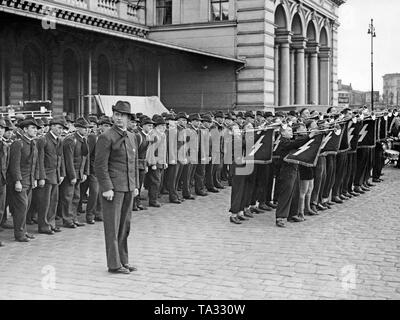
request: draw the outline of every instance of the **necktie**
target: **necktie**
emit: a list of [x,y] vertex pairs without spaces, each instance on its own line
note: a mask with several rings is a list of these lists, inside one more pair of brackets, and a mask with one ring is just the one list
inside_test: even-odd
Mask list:
[[83,144],[82,142],[81,152],[83,156],[87,156],[88,154],[88,150],[87,139],[85,138],[83,138]]

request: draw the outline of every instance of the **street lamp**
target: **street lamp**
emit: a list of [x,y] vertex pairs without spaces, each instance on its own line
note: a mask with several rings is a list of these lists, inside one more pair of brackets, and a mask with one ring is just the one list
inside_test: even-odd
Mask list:
[[374,109],[374,100],[373,93],[374,89],[373,72],[373,39],[376,37],[375,28],[373,24],[373,19],[371,19],[371,24],[369,25],[368,34],[372,35],[371,36],[371,111],[375,110]]

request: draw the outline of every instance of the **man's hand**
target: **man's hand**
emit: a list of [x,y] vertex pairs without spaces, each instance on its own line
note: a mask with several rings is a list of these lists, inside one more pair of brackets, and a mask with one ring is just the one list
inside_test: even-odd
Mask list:
[[77,179],[76,178],[71,180],[71,184],[74,185],[77,183]]
[[309,135],[309,138],[312,138],[318,134],[318,131],[316,130],[312,130]]
[[44,187],[45,183],[45,181],[46,180],[43,179],[39,180],[38,186],[41,188]]
[[59,185],[60,184],[63,182],[64,178],[65,177],[60,177],[59,181]]
[[149,172],[148,171],[148,167],[146,165],[145,169],[145,173]]
[[134,194],[135,197],[139,195],[139,190],[136,188],[135,187]]
[[84,174],[82,178],[82,183],[86,181],[87,179],[87,175]]
[[22,185],[20,181],[17,181],[15,184],[15,191],[18,192],[22,192]]
[[38,182],[39,181],[35,180],[33,182],[32,190],[33,189],[37,188],[38,184]]
[[156,170],[157,168],[157,166],[156,165],[152,165],[151,168],[152,170]]
[[108,190],[110,191],[103,192],[102,195],[106,200],[111,201],[113,200],[114,194],[113,190]]

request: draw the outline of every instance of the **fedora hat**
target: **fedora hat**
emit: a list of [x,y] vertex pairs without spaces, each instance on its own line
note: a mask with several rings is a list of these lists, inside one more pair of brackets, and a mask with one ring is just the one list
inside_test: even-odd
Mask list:
[[68,129],[68,126],[66,120],[65,121],[64,117],[60,116],[57,116],[52,119],[51,119],[49,124],[51,125],[55,125],[58,124],[62,126],[66,129]]
[[90,128],[91,126],[85,118],[81,117],[77,119],[74,124],[75,127]]
[[202,120],[200,114],[196,113],[192,113],[194,114],[190,114],[188,118],[189,121],[200,121]]
[[113,124],[112,119],[110,117],[104,116],[100,118],[98,123],[99,125],[108,124],[112,126]]
[[131,115],[131,106],[129,102],[125,101],[117,101],[117,103],[113,106],[112,107],[112,111],[115,111],[123,114],[127,114]]
[[155,127],[156,126],[161,125],[165,125],[166,123],[163,117],[159,116],[161,117],[155,117],[157,118],[153,119]]
[[38,129],[39,127],[39,126],[35,119],[32,117],[28,117],[18,123],[18,125],[21,129],[30,125],[33,125],[37,127]]
[[188,114],[187,116],[186,112],[180,112],[176,115],[175,119],[177,120],[182,118],[184,119],[188,119]]
[[154,125],[155,123],[152,119],[146,116],[141,119],[141,123],[142,127],[143,125],[152,124]]

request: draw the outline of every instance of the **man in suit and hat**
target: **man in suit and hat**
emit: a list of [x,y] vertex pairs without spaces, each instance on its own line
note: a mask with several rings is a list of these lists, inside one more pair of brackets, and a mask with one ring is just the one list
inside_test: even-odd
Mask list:
[[55,221],[59,191],[59,185],[63,182],[65,175],[65,166],[63,154],[63,145],[61,139],[62,131],[68,128],[66,121],[62,116],[54,117],[50,122],[50,130],[42,137],[37,142],[38,147],[40,180],[46,181],[43,187],[37,189],[38,232],[51,235],[62,230],[56,226]]
[[86,181],[89,174],[89,149],[87,141],[87,137],[90,124],[82,117],[77,119],[74,125],[76,132],[67,136],[63,142],[63,149],[66,174],[65,178],[60,186],[60,198],[58,208],[62,215],[64,228],[74,228],[84,226],[85,224],[78,221],[77,214],[78,206],[80,198],[80,184]]
[[138,195],[139,181],[138,162],[137,143],[135,135],[128,131],[127,128],[131,112],[131,107],[129,102],[119,101],[112,107],[114,124],[113,127],[99,137],[96,147],[95,166],[95,171],[100,187],[102,198],[104,213],[104,228],[108,271],[112,273],[128,274],[137,269],[129,264],[128,247],[127,240],[130,230],[131,214],[134,198]]
[[[9,146],[3,140],[3,136],[7,127],[9,127],[2,117],[0,120],[0,223],[5,213],[6,205],[6,187],[7,171],[9,160]],[[0,247],[4,245],[0,240]]]
[[14,227],[14,232],[15,240],[21,242],[29,242],[30,239],[34,239],[33,235],[27,233],[26,222],[26,215],[31,202],[32,190],[37,187],[37,181],[39,178],[38,153],[35,138],[37,134],[38,126],[36,122],[33,118],[28,118],[19,122],[19,126],[23,131],[19,138],[12,143],[10,150],[10,162],[7,174],[7,182],[10,186],[11,195],[11,212],[13,217]]

